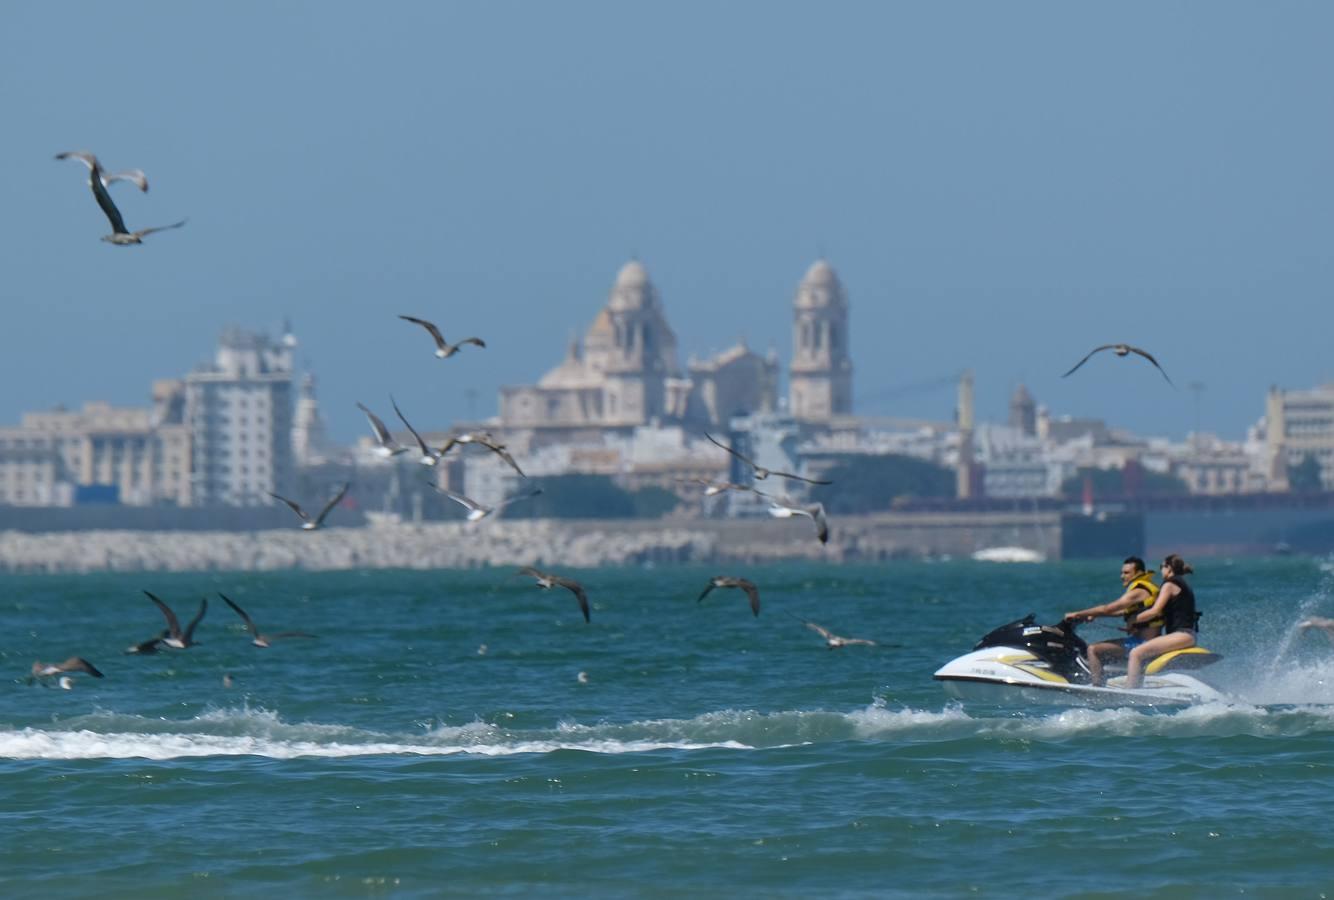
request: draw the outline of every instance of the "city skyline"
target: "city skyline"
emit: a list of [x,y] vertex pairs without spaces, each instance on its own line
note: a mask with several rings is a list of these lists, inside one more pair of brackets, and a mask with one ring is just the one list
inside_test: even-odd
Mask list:
[[[1054,413],[1088,416],[1143,433],[1183,436],[1197,421],[1191,382],[1201,382],[1200,426],[1235,440],[1257,416],[1268,386],[1305,389],[1331,377],[1323,352],[1334,276],[1327,253],[1334,188],[1323,176],[1334,134],[1322,89],[1334,67],[1322,45],[1334,12],[1313,4],[1269,10],[1242,4],[1104,9],[1040,3],[965,8],[853,5],[818,12],[798,4],[687,5],[666,10],[587,2],[557,10],[406,4],[369,23],[351,5],[241,4],[222,10],[171,7],[107,19],[89,4],[8,8],[0,55],[12,138],[0,151],[8,180],[3,299],[11,320],[0,336],[0,378],[24,388],[0,396],[0,422],[17,422],[20,412],[101,399],[120,406],[143,403],[143,385],[206,359],[213,336],[228,324],[270,329],[290,315],[302,340],[295,362],[317,373],[331,434],[346,443],[362,430],[355,404],[394,394],[442,421],[493,414],[500,386],[534,382],[596,311],[617,268],[633,255],[649,268],[683,347],[720,351],[738,337],[790,364],[791,298],[803,271],[822,255],[839,270],[853,310],[856,412],[944,418],[955,405],[949,389],[900,390],[973,369],[979,419],[1001,422],[1012,389],[1022,382]],[[148,195],[113,188],[131,227],[189,217],[190,225],[142,247],[108,247],[81,167],[50,158],[74,148],[97,151],[110,168],[143,167],[153,186]],[[416,314],[489,341],[485,351],[437,364],[395,315]],[[1173,392],[1150,370],[1105,358],[1064,380],[1058,376],[1096,344],[1126,340],[1152,349],[1181,389]],[[98,79],[128,66],[135,79],[133,102],[109,104]]]

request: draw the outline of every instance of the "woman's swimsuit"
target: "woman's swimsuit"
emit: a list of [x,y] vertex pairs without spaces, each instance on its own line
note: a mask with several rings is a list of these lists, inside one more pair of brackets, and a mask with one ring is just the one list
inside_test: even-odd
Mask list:
[[1182,576],[1173,576],[1163,583],[1175,584],[1178,588],[1178,593],[1167,602],[1164,612],[1165,626],[1165,633],[1186,632],[1194,633],[1197,621],[1195,598],[1192,589]]

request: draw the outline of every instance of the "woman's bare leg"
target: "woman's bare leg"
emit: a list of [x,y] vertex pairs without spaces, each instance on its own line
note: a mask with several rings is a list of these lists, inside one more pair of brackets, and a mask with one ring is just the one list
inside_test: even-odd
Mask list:
[[1148,661],[1168,652],[1193,646],[1196,642],[1194,634],[1190,632],[1175,632],[1154,638],[1136,647],[1129,652],[1127,674],[1125,684],[1127,688],[1137,688],[1141,686],[1143,668]]

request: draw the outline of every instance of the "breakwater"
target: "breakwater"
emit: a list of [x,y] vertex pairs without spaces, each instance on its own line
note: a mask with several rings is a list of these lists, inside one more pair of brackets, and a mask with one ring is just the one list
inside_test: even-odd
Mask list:
[[820,545],[809,520],[490,520],[479,523],[395,523],[304,532],[294,528],[251,531],[151,531],[105,530],[36,533],[0,531],[0,572],[75,573],[110,571],[267,571],[296,568],[311,570],[398,568],[409,569],[464,568],[526,564],[583,568],[611,565],[775,561],[789,559],[844,561],[967,555],[986,546],[1020,545],[1056,557],[1060,546],[1060,516],[1048,513],[849,516],[832,521],[829,545]]

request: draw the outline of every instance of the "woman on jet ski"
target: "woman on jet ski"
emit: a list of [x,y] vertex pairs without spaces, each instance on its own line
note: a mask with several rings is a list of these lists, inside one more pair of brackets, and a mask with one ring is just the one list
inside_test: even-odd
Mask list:
[[1195,628],[1197,619],[1194,592],[1183,576],[1194,571],[1179,555],[1171,554],[1164,559],[1161,568],[1163,581],[1154,604],[1131,620],[1131,625],[1149,622],[1161,615],[1165,622],[1164,634],[1144,642],[1130,651],[1125,685],[1128,689],[1141,687],[1144,666],[1148,661],[1168,652],[1194,646],[1196,642]]

